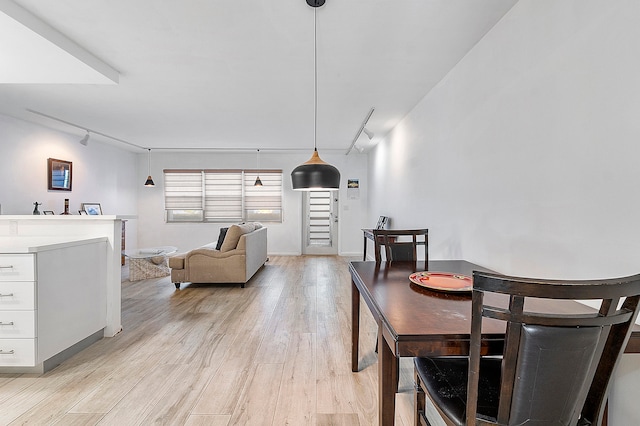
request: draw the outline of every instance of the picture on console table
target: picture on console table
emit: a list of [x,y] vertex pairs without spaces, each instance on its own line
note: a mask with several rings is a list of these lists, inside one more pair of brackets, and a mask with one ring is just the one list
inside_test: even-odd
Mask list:
[[83,210],[89,215],[102,215],[102,211],[101,206],[99,203],[82,203],[82,210]]
[[50,158],[48,160],[48,189],[53,190],[72,191],[72,162]]

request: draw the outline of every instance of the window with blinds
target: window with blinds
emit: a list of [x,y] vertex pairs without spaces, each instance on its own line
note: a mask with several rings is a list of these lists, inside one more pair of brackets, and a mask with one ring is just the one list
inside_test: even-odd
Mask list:
[[[164,184],[166,218],[167,222],[225,222],[248,221],[282,222],[282,170],[276,170],[238,170],[164,170]],[[258,176],[262,182],[263,186],[253,186]]]

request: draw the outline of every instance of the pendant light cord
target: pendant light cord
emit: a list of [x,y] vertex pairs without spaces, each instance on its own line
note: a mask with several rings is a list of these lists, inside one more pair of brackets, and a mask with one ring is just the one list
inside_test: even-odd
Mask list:
[[317,112],[318,106],[317,97],[317,8],[314,8],[314,151],[317,151],[317,146],[316,142],[317,136]]

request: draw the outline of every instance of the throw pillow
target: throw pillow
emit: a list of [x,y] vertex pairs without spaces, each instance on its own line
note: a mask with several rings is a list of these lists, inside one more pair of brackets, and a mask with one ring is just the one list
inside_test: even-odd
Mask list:
[[247,233],[251,232],[255,230],[255,226],[252,224],[242,224],[240,225],[232,225],[228,230],[223,243],[220,250],[222,252],[226,252],[232,250],[236,248],[241,236]]
[[221,252],[226,252],[235,249],[239,240],[239,239],[242,234],[241,228],[237,225],[231,225],[227,231],[223,242],[220,249]]
[[229,228],[227,227],[223,227],[225,228],[220,228],[219,238],[218,239],[216,247],[216,250],[220,250],[221,248],[226,235]]

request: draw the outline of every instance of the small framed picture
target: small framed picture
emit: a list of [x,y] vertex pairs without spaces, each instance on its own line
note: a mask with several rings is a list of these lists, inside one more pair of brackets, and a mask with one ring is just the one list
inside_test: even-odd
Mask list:
[[54,212],[52,211],[43,211],[43,214],[46,215],[54,215]]
[[48,178],[48,189],[51,190],[72,191],[72,162],[50,158],[48,160],[48,170],[47,174]]
[[88,213],[84,210],[78,210],[78,213],[81,215],[88,215]]
[[99,203],[82,203],[82,210],[87,213],[85,214],[92,215],[102,215],[102,211],[101,206]]

